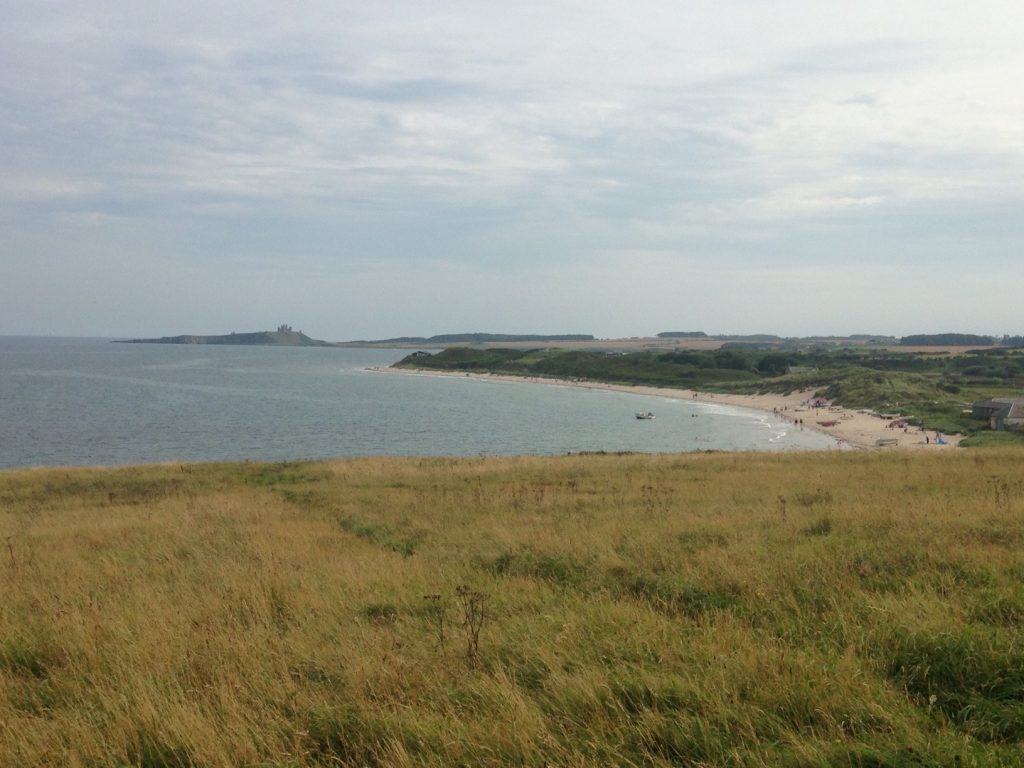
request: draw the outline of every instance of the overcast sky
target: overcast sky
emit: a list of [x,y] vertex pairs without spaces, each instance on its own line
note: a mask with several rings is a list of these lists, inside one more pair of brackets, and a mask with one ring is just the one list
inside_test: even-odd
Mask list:
[[389,2],[149,0],[0,0],[0,334],[127,336],[262,330],[286,321],[315,337],[333,340],[474,331],[635,336],[673,330],[787,335],[933,332],[1024,333],[1024,7],[1017,2],[906,2],[561,0]]

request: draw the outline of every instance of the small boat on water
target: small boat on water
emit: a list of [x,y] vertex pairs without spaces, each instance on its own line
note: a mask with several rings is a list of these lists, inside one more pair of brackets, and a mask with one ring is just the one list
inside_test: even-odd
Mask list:
[[652,412],[648,411],[642,411],[635,414],[636,419],[643,420],[652,420],[656,417]]

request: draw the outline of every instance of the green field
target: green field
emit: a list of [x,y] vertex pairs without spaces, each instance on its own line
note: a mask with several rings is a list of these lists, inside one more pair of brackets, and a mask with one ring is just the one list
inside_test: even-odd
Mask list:
[[0,766],[350,766],[375,765],[875,766],[1024,765],[1024,450],[999,448],[945,454],[639,455],[496,459],[364,459],[322,463],[167,466],[102,470],[31,470],[0,473],[0,576]]

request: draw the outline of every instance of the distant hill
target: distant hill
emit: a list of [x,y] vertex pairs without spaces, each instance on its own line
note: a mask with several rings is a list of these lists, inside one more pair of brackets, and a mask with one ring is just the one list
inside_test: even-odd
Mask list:
[[992,346],[996,341],[991,337],[971,334],[953,333],[944,333],[942,334],[926,334],[906,336],[901,338],[899,344],[905,346]]
[[428,337],[416,337],[410,336],[376,340],[366,340],[347,342],[353,344],[449,344],[472,343],[515,342],[547,342],[570,341],[593,341],[595,336],[587,334],[541,335],[493,334],[489,333],[466,333],[462,334],[445,334]]
[[267,331],[240,333],[233,333],[221,335],[183,335],[144,339],[121,340],[116,343],[179,344],[231,345],[250,346],[334,346],[328,342],[311,338],[300,331],[293,331],[289,326],[282,326],[276,331]]
[[657,338],[683,338],[690,339],[697,338],[702,339],[706,338],[724,340],[762,342],[776,342],[784,340],[780,336],[769,334],[713,334],[709,336],[707,333],[700,331],[689,331],[685,332],[673,331],[668,332],[661,332],[657,334]]

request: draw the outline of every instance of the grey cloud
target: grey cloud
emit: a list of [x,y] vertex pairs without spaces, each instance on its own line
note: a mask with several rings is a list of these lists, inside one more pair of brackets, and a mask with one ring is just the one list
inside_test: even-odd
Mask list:
[[838,74],[863,77],[874,74],[892,72],[903,73],[928,66],[941,57],[941,50],[935,46],[908,39],[877,39],[868,42],[831,46],[808,46],[782,59],[777,68],[778,72],[802,75]]
[[[323,3],[287,13],[264,3],[131,5],[109,0],[97,6],[42,6],[0,30],[0,210],[0,260],[19,260],[18,282],[45,287],[43,264],[65,264],[70,275],[91,273],[91,285],[194,270],[214,284],[244,273],[251,284],[282,285],[281,297],[300,291],[287,272],[321,276],[337,301],[316,308],[319,317],[338,313],[338,327],[316,335],[344,337],[347,305],[372,306],[366,292],[413,296],[428,288],[444,296],[452,279],[496,308],[505,300],[493,285],[542,273],[550,284],[579,285],[578,297],[555,309],[569,326],[591,329],[588,280],[621,317],[637,306],[635,332],[673,309],[632,286],[618,287],[633,263],[651,280],[681,285],[700,267],[707,290],[692,289],[694,306],[719,313],[760,288],[745,272],[763,265],[801,276],[811,290],[823,290],[858,266],[866,286],[887,265],[916,266],[948,281],[963,280],[958,258],[1020,276],[1022,267],[1010,260],[1022,201],[1019,99],[999,99],[999,77],[981,105],[947,103],[944,90],[976,85],[978,38],[946,48],[911,27],[889,22],[880,3],[870,24],[851,12],[819,36],[792,30],[773,12],[748,3],[733,26],[734,3],[697,4],[681,15],[643,2],[628,9],[560,3],[495,15],[485,4],[376,6]],[[1020,59],[993,47],[990,60],[1012,85],[1024,71]],[[144,253],[137,269],[119,274],[107,253]],[[41,297],[60,319],[61,292]],[[787,2],[782,10],[797,19],[808,7]],[[873,294],[864,292],[861,318],[870,317]],[[0,333],[18,320],[0,309]],[[401,324],[405,331],[421,330],[412,314]]]
[[430,78],[384,82],[362,82],[341,77],[321,74],[312,74],[297,77],[294,83],[316,94],[343,98],[394,103],[412,102],[417,103],[435,103],[450,100],[476,97],[482,95],[482,89],[478,86],[463,82]]
[[867,93],[859,93],[842,100],[841,101],[842,104],[859,105],[870,107],[876,106],[878,103],[878,99],[875,95]]

